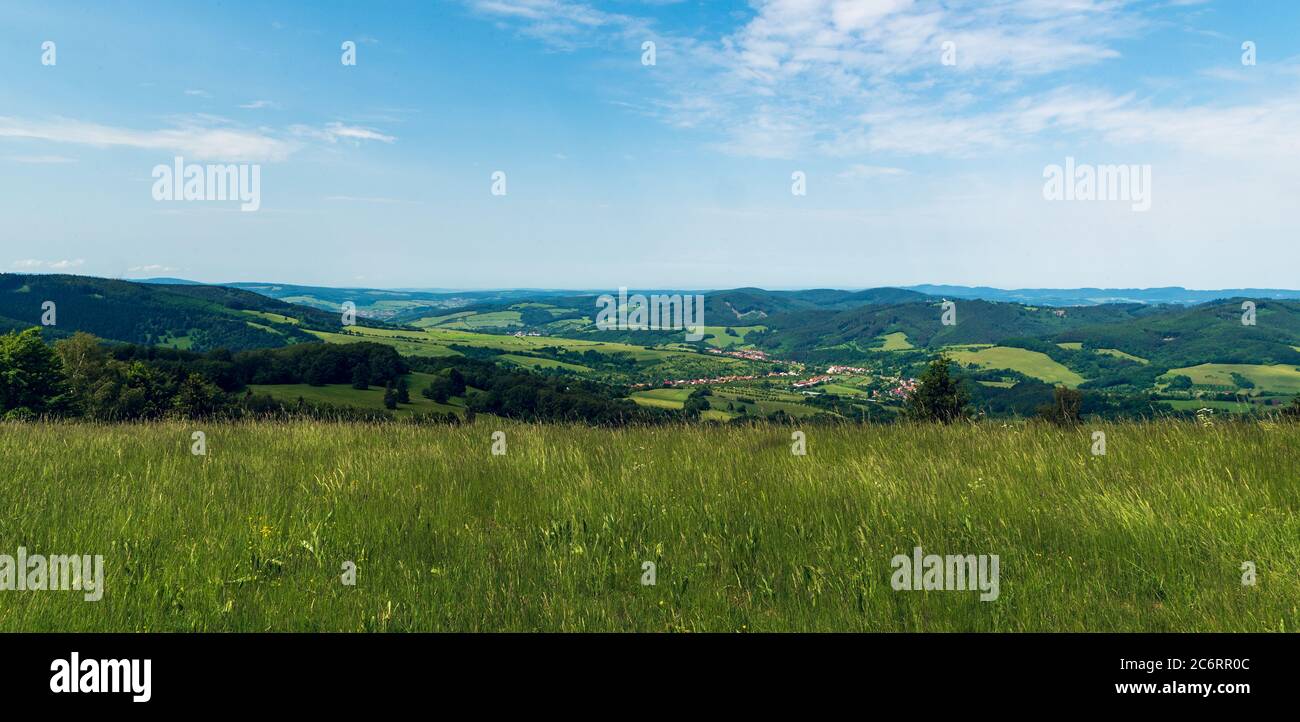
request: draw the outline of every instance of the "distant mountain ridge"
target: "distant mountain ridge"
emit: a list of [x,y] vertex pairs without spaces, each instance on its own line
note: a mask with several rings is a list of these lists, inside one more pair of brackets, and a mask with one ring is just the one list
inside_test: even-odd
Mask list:
[[1246,288],[1242,289],[1194,290],[1178,287],[1148,288],[1085,288],[1063,289],[1041,288],[1008,290],[982,286],[936,285],[928,284],[904,287],[927,295],[1054,306],[1077,306],[1128,303],[1193,305],[1231,298],[1275,299],[1273,300],[1300,299],[1300,290]]
[[[992,287],[943,284],[922,284],[903,286],[888,286],[858,290],[819,288],[792,290],[769,290],[753,287],[708,290],[638,289],[629,292],[652,293],[703,293],[707,295],[726,294],[754,299],[757,294],[769,298],[763,312],[819,307],[825,308],[919,300],[923,297],[984,300],[1048,306],[1084,306],[1128,303],[1193,305],[1230,298],[1300,300],[1300,290],[1267,288],[1191,289],[1177,286],[1148,288],[1036,288],[1004,289]],[[185,285],[217,285],[252,291],[275,298],[305,295],[321,302],[305,304],[332,309],[348,296],[361,307],[360,301],[370,297],[429,302],[430,307],[448,307],[513,299],[548,297],[581,297],[600,293],[583,289],[493,289],[466,291],[401,288],[392,289],[331,287],[261,282],[237,282],[206,284],[185,279],[161,277],[133,280],[139,283]]]

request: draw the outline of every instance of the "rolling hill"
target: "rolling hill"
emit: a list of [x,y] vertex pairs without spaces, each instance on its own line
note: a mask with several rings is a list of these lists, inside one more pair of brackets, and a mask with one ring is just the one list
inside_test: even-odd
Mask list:
[[54,337],[82,330],[111,341],[164,346],[200,351],[222,348],[237,350],[280,347],[294,343],[318,341],[306,329],[337,329],[340,323],[339,315],[279,301],[257,294],[227,287],[190,284],[160,285],[80,276],[0,274],[0,329],[15,329],[41,325],[42,305],[48,301],[55,303],[55,324],[48,330]]
[[[772,369],[759,356],[745,360],[725,355],[762,350],[779,363],[866,366],[885,376],[913,376],[936,352],[946,352],[987,389],[1012,388],[1018,379],[1135,394],[1191,381],[1200,391],[1251,390],[1255,393],[1285,393],[1292,381],[1278,377],[1300,367],[1300,301],[1257,298],[1256,325],[1242,325],[1242,298],[1192,305],[1132,303],[1061,307],[958,298],[955,325],[942,324],[943,298],[903,289],[771,291],[747,287],[706,293],[705,338],[690,342],[678,331],[598,331],[593,324],[597,294],[547,291],[490,291],[467,294],[255,284],[212,286],[167,279],[144,283],[73,276],[0,274],[0,331],[40,324],[42,302],[55,301],[59,322],[49,331],[58,337],[82,329],[108,340],[193,350],[269,348],[304,342],[378,341],[413,356],[473,356],[549,374],[569,374],[617,384],[738,374],[763,374]],[[393,320],[392,325],[358,315],[359,328],[342,329],[336,306],[349,299]],[[1208,367],[1236,371],[1172,373]]]

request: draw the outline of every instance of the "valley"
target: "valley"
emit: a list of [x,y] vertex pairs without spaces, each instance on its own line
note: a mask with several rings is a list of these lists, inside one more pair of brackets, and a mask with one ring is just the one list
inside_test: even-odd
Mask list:
[[[773,418],[888,420],[898,417],[921,371],[939,354],[948,358],[970,394],[972,407],[984,415],[1028,418],[1050,401],[1056,385],[1081,391],[1092,413],[1105,417],[1268,412],[1300,392],[1300,300],[1260,300],[1257,326],[1240,324],[1240,299],[1222,299],[1195,305],[1126,303],[1063,307],[971,299],[957,301],[959,323],[942,325],[939,298],[904,289],[773,291],[751,288],[706,293],[703,339],[691,342],[680,331],[600,330],[595,327],[598,294],[557,291],[405,292],[244,283],[220,287],[183,283],[139,283],[82,277],[0,275],[0,327],[16,330],[38,322],[39,299],[57,303],[60,323],[45,330],[52,340],[83,330],[105,340],[200,353],[311,344],[381,343],[410,359],[476,360],[516,371],[602,384],[610,395],[646,408],[686,412],[701,420],[726,422]],[[251,384],[250,391],[290,403],[297,399],[407,416],[430,412],[464,414],[465,398],[439,405],[417,395],[429,381],[415,372],[406,378],[414,400],[385,410],[382,389],[353,389],[349,385]],[[341,323],[339,311],[349,302],[357,308],[355,325]]]

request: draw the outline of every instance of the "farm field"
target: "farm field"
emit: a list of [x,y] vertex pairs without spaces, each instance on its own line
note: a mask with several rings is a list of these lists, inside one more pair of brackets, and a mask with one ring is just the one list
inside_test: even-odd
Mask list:
[[1207,364],[1188,367],[1171,369],[1164,378],[1180,375],[1187,375],[1194,384],[1210,386],[1238,387],[1231,375],[1237,373],[1254,383],[1256,390],[1285,394],[1300,393],[1300,368],[1288,365],[1230,364]]
[[[743,347],[747,345],[746,337],[750,332],[765,330],[765,326],[758,325],[754,326],[704,326],[704,342],[717,348],[728,348]],[[734,336],[726,333],[728,328],[735,332]]]
[[1165,399],[1160,402],[1169,405],[1176,410],[1185,411],[1196,411],[1203,408],[1208,408],[1218,411],[1224,411],[1234,413],[1248,413],[1254,410],[1259,410],[1264,408],[1247,402],[1238,402],[1215,400],[1193,399]]
[[[355,326],[347,333],[309,331],[316,336],[330,343],[352,343],[363,341],[382,343],[395,347],[402,355],[425,356],[459,356],[458,352],[449,347],[454,344],[482,348],[498,349],[506,352],[517,351],[527,352],[546,347],[555,347],[578,351],[595,350],[601,353],[628,353],[641,360],[658,360],[675,353],[618,343],[584,341],[554,337],[518,337],[507,335],[480,333],[442,328],[427,328],[423,332]],[[716,359],[725,363],[732,359]]]
[[[622,356],[637,361],[637,366],[603,373],[602,378],[618,382],[656,382],[676,378],[692,378],[753,373],[767,370],[767,365],[730,357],[687,350],[640,346],[616,342],[574,339],[552,336],[519,336],[483,333],[438,327],[427,328],[422,331],[354,326],[345,333],[310,331],[314,336],[331,343],[352,343],[367,341],[390,345],[402,355],[440,357],[463,355],[452,346],[488,349],[503,352],[499,360],[536,370],[562,369],[586,376],[596,375],[591,366],[592,362],[582,356],[588,352],[614,357]],[[534,358],[524,354],[544,352],[553,353],[560,348],[564,354],[574,354],[571,359]]]
[[829,383],[820,385],[817,389],[825,393],[858,398],[867,398],[870,396],[869,392],[855,386],[848,385],[844,383]]
[[475,312],[469,311],[461,311],[440,315],[424,317],[410,322],[410,325],[422,328],[436,326],[452,320],[470,316],[474,316]]
[[413,332],[401,332],[400,336],[387,329],[367,329],[363,331],[347,333],[339,333],[311,330],[307,332],[329,343],[348,343],[369,342],[382,343],[393,347],[398,353],[408,356],[424,356],[435,357],[460,356],[460,353],[430,339],[428,340]]
[[[826,412],[802,403],[804,397],[798,394],[764,389],[716,387],[711,387],[712,395],[706,398],[712,407],[701,414],[701,418],[707,420],[728,421],[741,415],[741,407],[745,409],[744,414],[763,417],[773,412],[782,411],[794,417],[805,417]],[[651,389],[634,392],[628,396],[636,403],[643,406],[668,409],[682,409],[693,388],[689,387]]]
[[561,369],[578,373],[586,373],[592,370],[583,365],[542,358],[536,358],[511,354],[503,354],[498,358],[510,363],[532,369]]
[[[728,402],[738,409],[743,403],[748,414],[752,415],[756,413],[763,416],[776,411],[782,411],[795,417],[810,416],[825,412],[804,404],[802,395],[788,392],[743,388],[732,390],[724,388],[715,388],[709,400],[713,409],[725,412]],[[754,400],[749,404],[747,400]],[[728,414],[729,417],[736,414]]]
[[886,351],[893,351],[910,350],[914,348],[907,338],[905,332],[896,332],[883,335],[879,338],[884,342],[880,349]]
[[[1110,348],[1097,348],[1092,350],[1096,353],[1108,355],[1118,358],[1124,359],[1145,365],[1149,363],[1148,359],[1143,358],[1130,354],[1118,349]],[[1062,349],[1078,351],[1083,349],[1083,342],[1063,342],[1055,344]]]
[[[790,454],[790,427],[665,427],[607,430],[577,427],[493,424],[453,427],[300,423],[190,424],[0,424],[0,493],[7,501],[0,548],[105,555],[105,594],[98,603],[64,592],[0,593],[0,631],[546,630],[753,631],[796,630],[956,631],[1295,631],[1300,623],[1300,489],[1290,472],[1300,467],[1300,425],[1159,423],[1106,425],[1108,456],[1089,454],[1091,428],[1064,430],[1034,425],[807,427],[807,456]],[[935,554],[999,554],[999,598],[981,603],[976,592],[911,592],[891,589],[891,558],[918,547]],[[200,426],[207,435],[207,456],[189,454],[190,433]],[[1258,585],[1241,585],[1242,561],[1258,565]],[[355,587],[339,581],[344,561],[357,564]],[[509,451],[493,456],[491,434],[505,431]],[[655,585],[641,585],[645,561],[656,563]]]
[[440,404],[420,395],[420,391],[434,379],[431,374],[415,372],[405,375],[409,385],[410,404],[399,404],[397,409],[387,410],[383,404],[384,387],[372,386],[366,390],[355,389],[349,384],[331,384],[320,386],[302,384],[248,385],[256,394],[266,394],[283,401],[292,402],[300,397],[309,402],[351,406],[374,410],[385,410],[398,417],[407,416],[413,413],[437,412],[442,413],[450,412],[464,415],[463,401],[458,404]]
[[439,323],[437,327],[462,330],[474,330],[484,328],[502,328],[522,326],[521,315],[519,311],[506,310],[493,312],[479,313],[464,315]]
[[1144,365],[1150,364],[1149,360],[1123,351],[1118,349],[1106,348],[1098,348],[1095,352],[1131,361]]
[[640,361],[658,361],[668,358],[685,356],[708,359],[723,364],[738,364],[739,360],[726,357],[709,356],[688,352],[653,349],[623,343],[574,339],[550,336],[517,336],[483,333],[439,327],[428,328],[421,332],[354,326],[348,334],[312,332],[323,340],[338,342],[366,340],[393,345],[404,355],[459,355],[448,346],[455,345],[497,349],[507,352],[530,352],[545,348],[559,348],[580,353],[591,349],[603,354],[627,354]]
[[693,389],[687,388],[660,388],[634,392],[628,396],[638,404],[650,407],[672,409],[681,409]]
[[984,369],[1006,369],[1013,370],[1049,383],[1066,385],[1073,388],[1084,382],[1086,379],[1043,353],[1018,348],[995,346],[975,349],[968,347],[953,347],[947,352],[953,360],[963,365],[973,363]]

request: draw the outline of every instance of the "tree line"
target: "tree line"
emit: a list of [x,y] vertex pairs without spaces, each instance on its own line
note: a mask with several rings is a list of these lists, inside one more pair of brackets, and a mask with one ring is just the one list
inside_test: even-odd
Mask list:
[[329,404],[285,403],[250,391],[249,384],[324,384],[349,382],[359,377],[378,386],[393,382],[409,371],[404,361],[393,348],[373,343],[336,345],[307,343],[276,349],[233,352],[222,349],[204,353],[129,344],[109,344],[83,331],[48,344],[37,327],[0,335],[0,416],[8,420],[50,417],[111,421],[151,420],[172,416],[184,417],[298,415],[337,417],[366,417],[365,411]]

